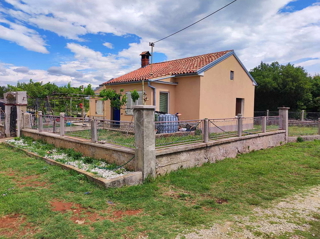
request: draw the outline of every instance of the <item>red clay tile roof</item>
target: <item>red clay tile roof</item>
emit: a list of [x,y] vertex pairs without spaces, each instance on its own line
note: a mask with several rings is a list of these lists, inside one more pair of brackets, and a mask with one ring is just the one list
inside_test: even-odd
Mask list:
[[179,59],[175,60],[152,64],[152,75],[150,75],[151,70],[150,65],[138,69],[121,76],[113,79],[102,84],[113,84],[131,82],[138,82],[142,80],[146,80],[150,79],[157,78],[164,76],[177,75],[193,73],[197,72],[198,70],[212,62],[218,59],[231,51],[232,50],[227,50],[229,51],[224,51],[196,56]]

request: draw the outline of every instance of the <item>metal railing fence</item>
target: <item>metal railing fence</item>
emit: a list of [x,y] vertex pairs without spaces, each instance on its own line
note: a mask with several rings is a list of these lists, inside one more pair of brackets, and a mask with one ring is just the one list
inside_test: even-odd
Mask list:
[[130,148],[134,148],[135,144],[134,126],[133,122],[126,121],[104,120],[98,120],[97,123],[97,141],[100,143],[108,143],[125,146]]
[[[219,140],[234,137],[238,137],[279,130],[280,128],[280,116],[243,117],[240,115],[234,118],[214,119],[180,120],[170,121],[154,121],[155,139],[155,147],[162,148],[180,145],[205,142],[206,144],[210,140]],[[32,124],[41,132],[49,132],[59,134],[62,136],[81,138],[96,143],[105,143],[124,146],[131,148],[135,148],[135,131],[134,122],[125,121],[103,120],[91,119],[80,117],[66,117],[62,112],[60,116],[46,115],[39,114],[36,118],[37,122]]]
[[156,134],[155,143],[156,147],[160,147],[176,145],[195,142],[201,142],[203,138],[203,120],[185,120],[181,121],[155,121],[155,130]]
[[216,140],[233,137],[237,137],[238,135],[238,118],[227,118],[223,119],[208,119],[209,124],[209,128],[208,132],[209,134],[209,139]]

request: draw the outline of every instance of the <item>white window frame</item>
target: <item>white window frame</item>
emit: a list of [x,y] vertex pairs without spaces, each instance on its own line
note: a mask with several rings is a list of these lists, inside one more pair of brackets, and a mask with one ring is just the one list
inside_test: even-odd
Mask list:
[[160,91],[159,94],[159,112],[161,110],[160,107],[160,94],[163,93],[164,93],[168,95],[167,100],[168,98],[167,110],[167,114],[169,114],[170,110],[170,92],[164,91]]
[[133,106],[138,105],[143,105],[143,95],[142,91],[137,91],[139,94],[139,99],[134,103],[131,97],[131,93],[129,90],[127,93],[126,91],[127,101],[125,110],[125,114],[128,115],[133,115]]
[[[95,111],[96,115],[104,115],[104,102],[101,100],[96,100],[95,103]],[[98,101],[100,105],[101,103],[101,112],[98,112]],[[99,114],[100,113],[102,114]]]

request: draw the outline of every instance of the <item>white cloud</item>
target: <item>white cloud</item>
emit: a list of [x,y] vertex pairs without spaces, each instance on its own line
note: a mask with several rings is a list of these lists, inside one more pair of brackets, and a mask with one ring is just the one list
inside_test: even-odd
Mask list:
[[72,82],[73,87],[74,86],[78,86],[83,84],[83,82],[79,81],[73,77],[65,75],[55,76],[57,75],[50,75],[47,71],[41,70],[34,70],[26,72],[20,72],[15,70],[19,69],[23,69],[23,68],[27,69],[27,67],[21,66],[17,66],[10,64],[0,63],[0,67],[1,85],[7,85],[7,84],[11,85],[15,85],[17,81],[22,82],[27,82],[31,79],[36,82],[41,82],[45,83],[49,82],[54,83],[60,85],[65,85],[69,82]]
[[[45,43],[41,36],[35,31],[26,27],[0,18],[0,32],[1,32],[0,37],[2,39],[14,42],[19,45],[29,50],[42,53],[49,53],[45,46]],[[8,27],[1,25],[1,23],[4,24],[8,25],[10,27]]]
[[52,17],[42,16],[38,16],[36,17],[28,19],[30,23],[34,23],[35,24],[40,28],[54,32],[58,34],[59,36],[63,36],[69,39],[82,40],[77,36],[87,34],[87,30],[82,26],[76,23],[72,23],[65,20],[59,19]]
[[110,49],[113,49],[113,44],[109,42],[106,42],[102,44],[104,45],[104,46]]
[[[187,0],[173,1],[169,0],[147,1],[134,0],[129,3],[124,0],[110,1],[103,0],[81,1],[71,0],[67,1],[63,0],[48,1],[30,0],[22,2],[18,0],[5,0],[16,8],[5,13],[24,23],[32,24],[44,29],[54,32],[69,39],[80,40],[82,36],[88,33],[111,33],[118,36],[124,36],[128,34],[134,34],[141,38],[140,43],[131,43],[128,49],[123,49],[116,55],[107,55],[76,43],[68,43],[67,47],[74,55],[74,59],[70,61],[64,61],[56,68],[51,68],[44,74],[54,73],[72,80],[77,72],[84,74],[76,80],[99,83],[127,72],[140,66],[140,52],[150,49],[147,43],[157,40],[174,32],[203,17],[230,2],[226,0],[208,1],[197,1]],[[258,65],[262,61],[267,62],[278,61],[284,64],[306,58],[320,58],[319,44],[320,40],[320,5],[316,4],[295,12],[280,13],[279,10],[288,4],[292,0],[265,0],[261,1],[243,0],[236,2],[222,11],[208,18],[196,25],[155,45],[155,51],[163,53],[171,59],[224,50],[234,49],[247,68],[250,69]],[[41,52],[46,51],[43,39],[34,31],[25,32],[27,28],[17,29],[17,22],[15,30],[11,24],[10,28],[0,26],[20,34],[22,38],[16,36],[11,38],[20,45],[30,50]],[[107,47],[117,49],[117,43],[106,42],[102,44]],[[309,62],[303,66],[308,69],[318,64]],[[39,44],[29,44],[35,38]],[[28,39],[23,40],[23,36]]]

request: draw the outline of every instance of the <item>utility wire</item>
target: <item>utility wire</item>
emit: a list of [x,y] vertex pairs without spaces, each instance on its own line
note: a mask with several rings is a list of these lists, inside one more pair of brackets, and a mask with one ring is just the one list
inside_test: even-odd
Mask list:
[[193,23],[185,27],[180,30],[173,33],[163,38],[161,38],[161,39],[151,43],[149,44],[153,44],[159,42],[172,36],[192,26],[207,18],[216,13],[220,11],[237,1],[238,0],[235,0],[217,10],[208,15]]

